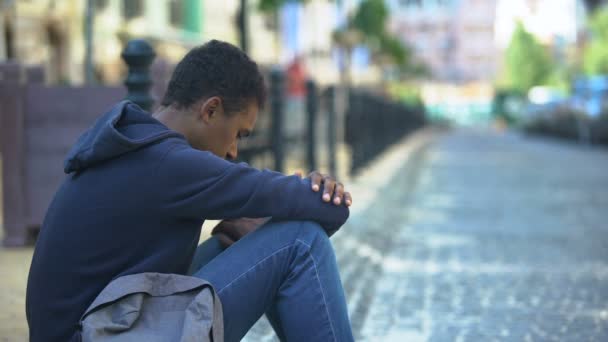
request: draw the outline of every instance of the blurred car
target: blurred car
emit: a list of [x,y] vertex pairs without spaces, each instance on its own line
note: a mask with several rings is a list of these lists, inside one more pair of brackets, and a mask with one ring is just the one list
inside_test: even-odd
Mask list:
[[541,119],[549,119],[568,105],[568,98],[561,92],[553,88],[544,86],[535,86],[530,89],[527,95],[527,99],[520,116],[520,121],[524,124]]
[[603,76],[580,77],[575,80],[572,85],[572,95],[570,99],[570,104],[571,108],[578,112],[580,112],[591,118],[598,118],[608,107],[608,76],[601,75]]

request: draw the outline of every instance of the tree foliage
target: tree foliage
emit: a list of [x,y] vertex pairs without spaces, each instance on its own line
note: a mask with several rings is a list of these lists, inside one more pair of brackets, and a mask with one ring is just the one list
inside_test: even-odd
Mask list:
[[389,56],[394,64],[401,66],[405,65],[409,62],[411,51],[400,41],[394,36],[387,32],[386,27],[386,23],[389,13],[388,8],[383,0],[363,0],[360,3],[350,23],[351,28],[361,33],[365,44],[369,46],[377,54]]
[[383,0],[364,0],[360,3],[352,20],[352,26],[366,36],[373,37],[380,37],[385,35],[385,28],[388,11]]
[[583,59],[583,68],[586,74],[591,75],[604,74],[608,74],[608,7],[604,6],[596,11],[590,19],[589,25],[591,33],[591,38],[584,52],[585,52]]
[[306,3],[310,0],[259,0],[258,3],[258,9],[263,12],[270,13],[277,11],[284,5],[290,2],[301,3]]
[[382,51],[392,58],[395,64],[403,66],[409,63],[411,54],[411,50],[403,44],[395,37],[391,35],[386,34],[380,37],[380,50]]
[[523,92],[527,92],[531,87],[546,84],[549,80],[553,71],[553,63],[548,53],[532,34],[526,30],[520,21],[516,27],[506,52],[505,60],[506,74],[506,82],[509,88]]
[[[343,42],[354,39],[352,34],[347,34],[347,31],[352,30],[358,31],[354,37],[362,37],[360,43],[364,43],[377,53],[381,53],[390,57],[395,64],[403,66],[409,62],[411,51],[395,37],[386,31],[386,22],[388,18],[389,12],[383,0],[363,0],[359,4],[355,13],[349,23],[349,30],[339,30],[334,33],[334,39],[339,43],[351,44],[354,42]],[[310,0],[258,0],[258,9],[266,13],[274,13],[287,3],[292,2],[305,4]]]

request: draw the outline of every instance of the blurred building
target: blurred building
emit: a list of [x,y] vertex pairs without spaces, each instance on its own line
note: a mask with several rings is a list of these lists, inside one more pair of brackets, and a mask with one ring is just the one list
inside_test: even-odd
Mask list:
[[494,79],[500,67],[503,53],[509,43],[517,21],[521,21],[529,32],[533,34],[559,58],[567,58],[569,47],[575,46],[584,30],[585,18],[585,8],[583,0],[390,0],[391,12],[391,30],[414,49],[415,57],[429,67],[433,79],[443,81],[465,82],[474,80],[483,81]]
[[50,82],[77,84],[84,82],[85,31],[84,26],[88,4],[90,4],[93,21],[92,37],[95,72],[100,82],[112,83],[120,81],[122,65],[120,54],[126,40],[133,37],[143,37],[152,41],[156,46],[159,56],[171,59],[183,54],[185,49],[202,41],[202,26],[200,20],[203,9],[199,0],[96,0],[89,1],[79,0],[30,0],[28,1],[13,1],[3,8],[3,16],[14,35],[14,59],[25,64],[39,64],[44,65]]
[[580,0],[499,0],[497,6],[497,14],[495,27],[496,33],[496,44],[501,51],[507,48],[516,25],[517,21],[521,21],[525,28],[537,38],[550,52],[558,63],[564,64],[568,61],[578,60],[582,52],[584,38],[586,30],[586,13],[584,1]]
[[454,122],[465,124],[488,121],[493,94],[492,85],[497,73],[500,53],[495,44],[495,24],[497,0],[388,0],[391,13],[389,29],[404,43],[412,48],[414,59],[427,67],[430,75],[426,80],[420,82],[421,95],[431,118],[448,118]]
[[[255,61],[262,65],[270,65],[279,63],[282,43],[280,37],[281,33],[278,26],[276,18],[270,14],[261,13],[257,8],[257,1],[246,1],[248,8],[248,21],[247,19],[249,49],[248,53]],[[240,0],[224,0],[220,1],[210,0],[199,0],[203,3],[204,13],[202,18],[203,26],[203,35],[205,40],[216,39],[222,40],[237,45],[239,41],[238,30],[236,22],[240,4]]]
[[496,11],[496,0],[392,0],[388,2],[391,9],[390,30],[404,42],[413,48],[415,58],[426,65],[430,70],[432,79],[443,81],[463,82],[476,80],[485,81],[493,79],[496,72],[497,52],[494,41],[494,23]]
[[298,59],[304,63],[308,70],[314,71],[310,76],[322,84],[336,83],[340,78],[340,68],[339,61],[334,52],[333,32],[341,25],[345,23],[347,10],[354,6],[352,1],[310,0],[304,4],[288,3],[281,11],[282,50],[280,63],[289,64]]
[[[0,60],[13,59],[25,64],[39,64],[44,66],[48,82],[78,85],[85,83],[85,69],[87,8],[92,14],[92,51],[94,71],[97,82],[105,84],[119,84],[124,76],[125,67],[120,55],[126,41],[134,37],[148,39],[156,48],[158,70],[168,70],[191,48],[211,39],[218,39],[238,44],[239,36],[237,21],[241,0],[26,0],[0,0]],[[344,72],[344,60],[336,51],[333,40],[333,34],[336,29],[345,25],[349,14],[356,8],[359,0],[310,0],[303,3],[288,2],[275,13],[262,13],[257,8],[257,1],[245,1],[248,7],[249,53],[260,65],[289,65],[298,57],[308,70],[315,70],[311,76],[322,85],[337,83]],[[355,83],[379,79],[380,73],[363,51],[355,49],[350,73]]]
[[[211,39],[219,39],[238,44],[236,18],[240,0],[209,1],[195,0],[36,0],[21,1],[0,0],[0,22],[3,32],[0,39],[0,61],[10,58],[25,64],[39,64],[44,65],[49,82],[54,83],[80,84],[84,82],[84,66],[86,42],[84,25],[87,11],[87,4],[91,5],[93,24],[92,36],[93,58],[97,80],[102,83],[116,83],[121,81],[124,73],[124,67],[120,54],[126,41],[134,37],[148,39],[154,46],[157,53],[157,63],[168,65],[174,64],[191,48]],[[251,54],[260,64],[275,64],[280,58],[280,34],[265,15],[256,11],[255,2],[248,1]]]
[[493,80],[496,76],[498,64],[497,57],[500,53],[495,44],[495,30],[494,26],[496,17],[496,6],[497,0],[460,0],[455,17],[455,63],[457,66],[454,77],[464,80],[475,81],[484,81]]
[[431,112],[436,109],[436,113],[454,118],[462,122],[476,121],[488,111],[492,96],[492,85],[501,72],[504,53],[511,40],[517,21],[521,21],[529,32],[536,36],[552,55],[559,64],[571,61],[581,47],[577,44],[584,33],[585,13],[583,0],[388,0],[391,11],[390,30],[413,48],[414,58],[427,65],[432,79],[423,83],[422,94]]
[[537,37],[542,44],[550,45],[562,42],[565,44],[574,44],[583,30],[585,25],[585,8],[584,1],[580,0],[498,0],[496,14],[496,42],[499,47],[505,49],[508,45],[517,21],[521,21],[527,30]]
[[13,51],[11,51],[14,45],[14,41],[12,32],[10,31],[12,27],[10,23],[10,19],[12,16],[11,5],[11,1],[5,0],[0,0],[0,61],[3,60],[8,59]]

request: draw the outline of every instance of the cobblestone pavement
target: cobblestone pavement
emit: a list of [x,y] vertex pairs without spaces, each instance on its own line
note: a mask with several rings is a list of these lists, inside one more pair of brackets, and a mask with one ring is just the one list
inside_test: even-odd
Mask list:
[[[476,131],[455,131],[417,153],[397,174],[375,202],[366,211],[353,216],[334,240],[356,339],[360,341],[608,341],[608,176],[608,151],[558,142]],[[276,340],[268,324],[262,319],[247,336],[248,341]]]
[[[333,238],[347,295],[352,323],[357,341],[608,341],[608,150],[591,149],[563,143],[473,131],[454,131],[416,153],[396,171],[396,176],[379,192],[376,200],[362,211],[354,211],[347,225]],[[0,249],[0,341],[26,341],[27,333],[23,310],[25,283],[32,249],[8,250]],[[246,341],[268,341],[276,339],[267,323],[261,320],[247,336]]]
[[32,249],[30,248],[15,250],[7,250],[0,247],[0,342],[27,341],[28,332],[25,317],[25,291],[27,276],[32,255]]

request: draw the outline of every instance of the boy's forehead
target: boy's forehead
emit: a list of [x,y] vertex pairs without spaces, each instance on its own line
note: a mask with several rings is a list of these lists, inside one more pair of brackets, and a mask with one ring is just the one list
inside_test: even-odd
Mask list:
[[257,103],[257,101],[253,100],[249,101],[246,107],[246,110],[245,115],[247,118],[250,124],[255,124],[260,109]]
[[252,132],[254,128],[257,121],[258,111],[259,113],[259,108],[256,101],[249,101],[246,105],[244,109],[235,117],[236,124],[241,132],[246,134]]

